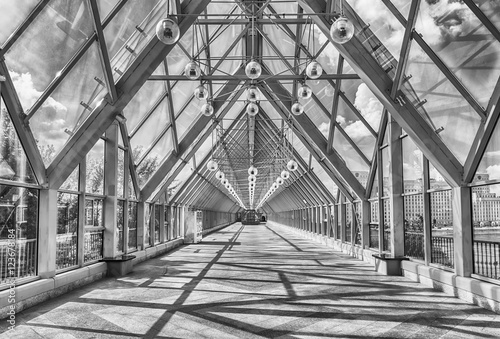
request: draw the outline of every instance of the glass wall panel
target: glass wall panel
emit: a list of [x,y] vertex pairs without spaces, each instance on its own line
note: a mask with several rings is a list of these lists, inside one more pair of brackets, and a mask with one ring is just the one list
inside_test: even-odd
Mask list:
[[443,177],[435,167],[429,161],[429,181],[430,179],[429,185],[430,189],[445,189],[450,188],[450,185],[445,181]]
[[404,192],[405,194],[418,192],[422,192],[423,188],[423,174],[422,170],[423,162],[423,157],[422,153],[411,139],[409,136],[403,138],[402,142],[403,158],[403,172]]
[[500,184],[472,187],[473,231],[474,273],[494,279],[500,279],[500,269],[499,265],[500,261]]
[[345,242],[350,243],[351,241],[351,231],[353,219],[353,208],[351,203],[346,203],[345,206],[346,216],[345,220],[346,220],[344,239]]
[[452,190],[444,190],[442,191],[434,192],[430,193],[431,209],[431,231],[432,235],[431,244],[431,262],[452,268],[454,267],[454,248],[452,212]]
[[146,203],[145,212],[145,221],[144,232],[145,246],[148,247],[152,245],[153,243],[151,236],[151,227],[154,221],[154,216],[153,211],[154,205],[150,203]]
[[171,234],[170,227],[171,229],[170,210],[170,206],[165,206],[164,215],[164,224],[166,237],[164,238],[167,240],[171,240]]
[[79,170],[80,166],[78,164],[77,166],[63,184],[62,184],[60,189],[63,190],[76,191],[74,192],[79,191]]
[[412,257],[412,258],[424,260],[425,257],[424,252],[424,241],[423,208],[423,194],[416,194],[412,195],[408,195],[404,196],[404,213],[405,217],[404,226],[404,233],[405,245],[404,250],[405,256]]
[[117,182],[117,197],[120,198],[124,198],[124,188],[125,180],[124,176],[125,158],[126,153],[123,149],[118,149],[118,161]]
[[496,27],[499,31],[500,29],[500,4],[498,1],[492,0],[482,0],[477,2],[476,3],[476,4]]
[[354,214],[355,232],[355,239],[354,243],[358,245],[361,245],[362,239],[362,221],[361,219],[362,215],[361,206],[361,202],[355,202],[354,204],[354,208],[355,216]]
[[58,193],[58,204],[57,202],[58,217],[56,243],[56,269],[61,269],[77,265],[78,263],[77,251],[78,237],[78,194]]
[[172,152],[172,140],[171,129],[169,129],[137,166],[137,173],[139,184],[142,187],[156,170],[163,160],[165,158]]
[[500,53],[500,44],[473,13],[465,3],[442,1],[422,1],[420,5],[415,28],[419,33],[423,33],[423,37],[427,43],[482,106],[486,108],[500,74],[500,61],[497,57]]
[[123,240],[124,242],[124,225],[125,209],[125,205],[126,201],[124,200],[118,200],[117,205],[117,235],[116,233],[117,239],[117,245],[116,249],[119,253],[124,251],[124,245]]
[[497,121],[497,124],[489,141],[485,152],[474,177],[473,182],[476,182],[490,180],[500,180],[500,126]]
[[[345,161],[350,170],[354,172],[364,173],[368,173],[370,168],[368,164],[364,161],[354,148],[349,143],[345,137],[340,133],[336,132],[334,135],[334,140],[333,145],[335,149],[341,156]],[[361,177],[357,177],[358,181],[366,186],[366,183],[361,182]]]
[[0,104],[0,178],[3,179],[12,181],[36,184],[37,183],[29,163],[27,159],[26,154],[21,144],[13,124],[2,100]]
[[[3,269],[0,272],[0,286],[3,284],[8,284],[13,280],[37,275],[37,244],[38,222],[38,190],[4,185],[0,185],[0,223],[2,226],[0,229],[0,265]],[[15,260],[12,267],[12,261],[7,259],[13,256],[13,252]]]
[[137,202],[133,202],[129,201],[128,204],[128,248],[131,249],[136,249],[137,247]]
[[160,241],[160,205],[157,204],[153,207],[155,207],[154,226],[154,243],[159,243]]
[[86,187],[85,192],[92,194],[104,194],[104,145],[105,143],[103,139],[99,139],[94,146],[89,152],[86,157],[87,164],[86,169]]
[[369,247],[372,248],[378,248],[379,246],[379,201],[377,200],[370,200],[370,209],[371,213],[370,214],[369,237]]
[[338,216],[336,219],[336,239],[341,239],[341,229],[342,225],[341,210],[343,205],[341,204],[337,204],[336,206],[337,208]]
[[389,198],[385,198],[381,201],[383,202],[384,215],[383,224],[384,222],[383,245],[383,250],[386,251],[391,251],[391,213],[390,215],[391,202]]

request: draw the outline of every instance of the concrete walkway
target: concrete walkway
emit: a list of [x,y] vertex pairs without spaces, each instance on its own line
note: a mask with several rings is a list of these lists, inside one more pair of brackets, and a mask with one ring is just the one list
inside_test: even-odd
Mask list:
[[[2,338],[250,338],[365,338],[372,337],[395,338],[500,338],[500,315],[423,287],[402,277],[389,277],[378,275],[368,264],[302,239],[286,231],[270,229],[264,225],[246,226],[235,224],[205,238],[202,243],[183,247],[167,255],[138,265],[131,274],[119,279],[105,279],[25,311],[17,315],[18,325],[15,330],[3,334]],[[6,324],[2,323],[0,329],[5,332]]]

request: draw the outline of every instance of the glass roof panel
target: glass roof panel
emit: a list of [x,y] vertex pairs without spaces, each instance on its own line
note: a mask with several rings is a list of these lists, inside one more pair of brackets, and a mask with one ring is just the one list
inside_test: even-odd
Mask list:
[[127,106],[123,110],[123,114],[127,120],[128,134],[132,133],[135,129],[145,117],[146,114],[148,113],[164,92],[164,85],[157,81],[146,81],[136,94],[130,101]]
[[336,132],[334,135],[333,147],[345,161],[348,168],[353,172],[369,172],[369,166],[363,160],[359,155],[356,150],[352,147],[344,136],[340,133]]
[[411,48],[406,74],[412,74],[411,79],[405,84],[406,88],[412,87],[414,93],[421,101],[426,100],[426,104],[420,105],[419,111],[430,124],[434,130],[440,130],[439,135],[448,147],[462,164],[464,163],[480,124],[480,117],[462,96],[433,63],[418,45],[414,43]]
[[204,102],[197,100],[192,100],[186,108],[181,114],[180,116],[176,117],[175,123],[177,128],[177,132],[178,140],[182,140],[186,132],[189,130],[188,127],[195,123],[195,122],[201,114],[201,107]]
[[71,58],[86,41],[93,31],[93,25],[88,6],[86,1],[78,2],[71,1],[53,0],[47,5],[16,42],[7,52],[5,57],[9,72],[14,81],[14,85],[20,96],[21,103],[25,111],[31,108],[50,83],[66,65]]
[[236,8],[235,14],[241,13],[241,11],[235,4],[233,0],[220,0],[216,2],[212,2],[207,5],[206,10],[209,15],[212,14],[230,13],[231,12]]
[[102,22],[103,21],[111,11],[116,5],[119,1],[120,0],[97,0],[97,2],[99,13]]
[[[197,81],[177,81],[171,89],[173,106],[176,117],[180,112],[180,110],[190,101],[188,106],[186,108],[194,105],[193,102],[200,103],[199,108],[202,106],[203,102],[193,98],[194,94],[194,90],[201,84]],[[198,108],[197,112],[201,112]]]
[[391,53],[393,57],[397,60],[399,59],[402,42],[404,34],[405,28],[396,18],[383,2],[380,0],[362,0],[352,1],[349,2],[356,12],[365,23],[369,23],[371,30]]
[[[0,178],[3,179],[18,182],[37,184],[37,182],[25,152],[21,144],[16,130],[12,122],[3,100],[1,100],[0,105],[0,174]],[[50,148],[45,150],[50,152]]]
[[479,1],[475,2],[476,4],[483,12],[496,27],[499,31],[500,29],[500,2],[493,0],[481,0],[483,1]]
[[487,147],[474,177],[473,181],[498,180],[500,179],[500,131],[499,124],[497,121],[497,125],[490,139]]
[[327,114],[314,102],[315,101],[311,99],[306,102],[299,100],[299,101],[304,107],[304,112],[318,128],[325,138],[328,139],[330,127],[330,117],[325,114]]
[[263,47],[263,52],[262,52],[264,60],[263,64],[265,64],[270,70],[271,74],[276,75],[286,74],[290,75],[294,73],[293,68],[294,65],[290,65],[291,67],[284,62],[282,58],[278,57],[277,55],[268,41],[264,40],[262,43]]
[[[63,145],[86,119],[94,108],[98,105],[100,100],[108,93],[102,81],[104,77],[99,58],[98,45],[94,43],[39,109],[30,120],[30,126],[40,149],[45,145],[45,147],[54,147],[56,153],[59,152]],[[25,88],[32,88],[32,84],[27,77],[12,79]],[[23,90],[22,95],[30,96],[30,92]],[[50,161],[53,159],[46,159]]]
[[424,40],[428,43],[433,50],[448,67],[453,74],[458,78],[481,105],[486,107],[500,75],[500,60],[498,56],[500,52],[500,44],[473,13],[465,3],[440,1],[430,4],[425,1],[421,3],[416,23],[416,30],[423,35]]
[[37,0],[18,0],[16,1],[11,1],[2,3],[2,11],[0,11],[0,47],[4,44],[19,25],[27,18],[29,14],[35,7],[39,1]]
[[[160,139],[144,158],[137,166],[137,171],[139,182],[139,186],[143,187],[146,182],[157,169],[162,162],[172,151],[172,140],[171,129],[169,129]],[[136,159],[134,156],[134,160],[137,161]]]
[[411,1],[405,0],[391,0],[391,1],[393,4],[405,18],[408,18],[409,13],[410,9]]
[[[356,107],[363,117],[373,130],[377,132],[379,127],[383,109],[383,106],[367,85],[360,80],[344,80],[341,85],[341,89],[352,104]],[[355,114],[347,105],[341,96],[339,104],[339,110],[338,115],[341,115],[344,120],[356,120],[358,119]],[[340,123],[343,120],[337,119]]]
[[[163,133],[169,121],[168,115],[167,100],[163,100],[161,104],[158,107],[153,113],[144,123],[131,138],[130,143],[134,150],[138,148],[144,151],[149,148],[152,142],[162,133]],[[139,152],[138,156],[142,156],[142,152]]]
[[[376,139],[373,135],[360,119],[355,115],[349,115],[349,120],[343,115],[337,115],[337,121],[346,133],[354,142],[368,159],[371,160],[376,143]],[[343,105],[345,105],[344,101],[339,101],[339,113],[344,112],[349,109]]]
[[317,176],[320,180],[320,181],[326,188],[329,192],[333,191],[335,187],[337,187],[333,180],[331,178],[317,161],[313,156],[311,163],[311,165],[313,169],[313,171]]
[[104,35],[110,58],[115,81],[125,72],[130,64],[134,61],[146,44],[155,34],[156,23],[164,16],[166,11],[165,0],[153,1],[129,0],[112,20],[104,29]]
[[184,68],[190,60],[188,56],[182,51],[180,47],[176,44],[172,49],[168,55],[167,54],[166,62],[168,66],[169,75],[178,75],[183,74]]

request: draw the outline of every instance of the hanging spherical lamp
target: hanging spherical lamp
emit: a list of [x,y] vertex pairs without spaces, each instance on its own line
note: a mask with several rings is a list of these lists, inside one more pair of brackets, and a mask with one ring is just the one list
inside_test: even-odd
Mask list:
[[249,102],[246,108],[246,112],[249,116],[253,116],[257,115],[259,111],[259,107],[258,106],[256,103],[251,102]]
[[251,102],[255,102],[260,100],[260,94],[256,86],[253,85],[249,87],[247,91],[247,100]]
[[156,35],[159,40],[166,45],[170,45],[174,44],[178,41],[180,37],[180,33],[179,26],[173,18],[168,17],[158,22],[156,26]]
[[225,178],[221,180],[221,184],[225,186],[227,184],[228,184],[229,181]]
[[219,180],[221,180],[225,178],[225,174],[221,171],[217,171],[215,175],[215,177]]
[[294,160],[290,160],[287,164],[287,169],[292,172],[297,170],[298,169],[298,165],[296,161]]
[[252,60],[246,65],[245,70],[245,72],[248,78],[251,79],[256,79],[260,77],[262,72],[262,68],[260,64],[254,60]]
[[208,102],[203,105],[202,104],[201,110],[202,114],[206,116],[210,116],[212,115],[214,111],[213,106],[209,103]]
[[323,70],[322,66],[315,60],[312,60],[308,65],[306,69],[306,75],[311,79],[315,79],[319,78],[322,74]]
[[298,98],[300,99],[307,100],[311,98],[312,96],[312,90],[309,86],[304,83],[303,85],[298,88],[297,93]]
[[276,182],[278,185],[282,185],[284,183],[284,179],[282,178],[280,177],[282,176],[278,176],[276,180]]
[[199,100],[206,100],[208,97],[208,90],[202,85],[201,85],[197,87],[194,92],[194,97]]
[[299,115],[303,113],[304,111],[303,105],[298,102],[296,102],[292,105],[291,109],[291,113],[294,115]]
[[337,19],[335,20],[330,29],[330,35],[333,41],[339,44],[343,44],[349,41],[353,37],[354,33],[354,26],[351,21],[349,21],[343,14]]
[[288,171],[284,170],[283,170],[280,175],[282,179],[283,178],[285,180],[289,178],[290,177],[290,173]]
[[256,178],[257,179],[255,175],[249,175],[248,177],[248,181],[251,182],[256,182]]
[[185,75],[188,79],[193,80],[198,80],[201,75],[201,70],[199,66],[196,62],[192,61],[190,61],[185,67],[184,69]]
[[272,186],[272,188],[276,190],[279,186],[275,181]]
[[255,177],[258,173],[258,169],[256,167],[252,166],[248,169],[248,174],[251,175],[255,175]]
[[207,164],[207,169],[212,172],[217,170],[218,168],[218,163],[212,159],[213,160],[208,161]]
[[231,184],[230,183],[226,183],[225,185],[226,189],[230,190],[229,189],[231,188]]

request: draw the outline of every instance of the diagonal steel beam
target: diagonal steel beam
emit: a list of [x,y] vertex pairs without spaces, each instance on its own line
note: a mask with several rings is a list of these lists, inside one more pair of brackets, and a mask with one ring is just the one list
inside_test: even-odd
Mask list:
[[[115,116],[126,106],[166,56],[173,49],[174,45],[166,45],[160,42],[155,36],[148,43],[116,84],[117,91],[119,95],[115,103],[111,104],[108,100],[103,100],[93,111],[78,130],[74,133],[60,152],[53,161],[47,170],[50,187],[57,189],[71,173],[76,166],[83,158],[114,120]],[[185,0],[182,3],[182,13],[189,15],[180,17],[179,22],[180,34],[183,35],[209,3],[210,0],[195,1]]]
[[[463,166],[446,146],[442,140],[423,118],[412,104],[400,90],[397,97],[401,98],[398,103],[394,102],[390,96],[390,92],[393,85],[392,79],[372,56],[367,51],[355,35],[350,41],[342,45],[337,44],[332,41],[334,45],[375,95],[381,101],[401,127],[405,129],[425,155],[437,168],[450,184],[457,186],[462,185]],[[306,13],[316,13],[324,11],[324,3],[309,0],[297,0]],[[330,25],[324,17],[313,16],[313,20],[321,31],[328,37],[330,37],[329,31]]]

